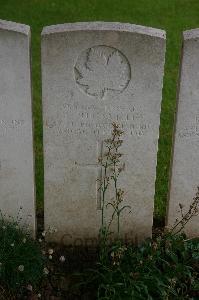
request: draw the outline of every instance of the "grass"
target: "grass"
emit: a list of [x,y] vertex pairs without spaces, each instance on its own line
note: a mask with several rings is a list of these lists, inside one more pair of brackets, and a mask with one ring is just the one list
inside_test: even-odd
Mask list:
[[42,123],[41,100],[40,48],[40,33],[43,26],[69,22],[102,20],[100,21],[113,21],[126,22],[159,28],[166,30],[167,34],[167,48],[162,108],[160,132],[157,173],[155,201],[155,215],[160,218],[164,218],[167,198],[170,158],[174,115],[176,99],[175,98],[178,73],[180,49],[181,47],[181,35],[183,30],[199,27],[199,0],[193,0],[122,0],[64,0],[0,0],[0,18],[7,20],[28,24],[32,27],[32,58],[33,80],[33,102],[35,133],[36,171],[37,202],[38,208],[42,208],[43,204],[43,165],[42,142]]

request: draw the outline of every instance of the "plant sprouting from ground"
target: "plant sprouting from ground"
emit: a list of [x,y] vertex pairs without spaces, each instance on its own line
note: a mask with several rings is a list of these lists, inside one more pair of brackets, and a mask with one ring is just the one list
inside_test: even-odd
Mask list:
[[[119,186],[118,179],[125,166],[121,163],[122,155],[120,151],[123,142],[122,137],[123,132],[120,129],[114,122],[111,138],[106,141],[106,153],[99,160],[103,170],[103,174],[100,189],[102,196],[102,208],[99,253],[99,259],[96,268],[87,270],[82,276],[79,284],[80,292],[92,290],[98,300],[138,299],[142,300],[149,299],[171,300],[176,299],[198,299],[199,279],[199,266],[198,262],[199,256],[199,239],[186,239],[186,235],[181,232],[189,220],[193,217],[198,214],[199,194],[199,189],[191,204],[187,213],[183,213],[181,204],[181,218],[170,231],[159,231],[156,237],[150,238],[138,245],[125,245],[119,239],[111,245],[107,243],[110,232],[110,227],[114,218],[116,217],[118,238],[120,231],[120,215],[126,206],[122,206],[124,198],[124,192]],[[107,190],[113,186],[114,190],[114,199],[107,200]],[[112,214],[109,221],[106,220],[106,211],[107,207],[113,208]]]
[[192,202],[189,207],[188,211],[185,213],[183,210],[184,206],[180,203],[179,205],[180,209],[181,217],[180,219],[176,219],[176,221],[174,225],[171,229],[171,233],[176,234],[182,232],[182,231],[185,227],[185,226],[191,219],[199,214],[199,187],[198,185],[197,190],[195,197],[194,197]]
[[[106,152],[99,158],[99,162],[101,165],[103,170],[102,173],[103,174],[102,179],[100,183],[100,188],[102,196],[101,223],[102,229],[107,228],[105,230],[109,232],[110,227],[115,216],[117,217],[117,231],[118,237],[120,230],[120,216],[122,212],[126,207],[130,208],[129,206],[125,206],[121,207],[121,203],[123,202],[124,198],[124,191],[118,185],[118,179],[120,174],[124,169],[125,164],[121,162],[122,153],[120,152],[120,148],[123,142],[122,138],[123,132],[120,128],[118,124],[112,122],[113,130],[112,128],[111,138],[105,140]],[[106,193],[108,189],[113,183],[114,190],[114,198],[111,202],[106,200]],[[105,218],[105,211],[109,205],[113,208],[112,216],[107,225]]]

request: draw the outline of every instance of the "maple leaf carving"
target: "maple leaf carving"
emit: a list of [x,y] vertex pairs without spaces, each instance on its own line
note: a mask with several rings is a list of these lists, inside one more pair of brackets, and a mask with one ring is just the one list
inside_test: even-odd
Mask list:
[[86,53],[82,59],[76,64],[75,69],[76,82],[87,94],[101,98],[103,98],[105,92],[109,90],[121,92],[126,88],[130,80],[130,67],[128,62],[126,58],[122,53],[115,49],[110,47],[104,46],[95,46],[95,47],[88,49]]

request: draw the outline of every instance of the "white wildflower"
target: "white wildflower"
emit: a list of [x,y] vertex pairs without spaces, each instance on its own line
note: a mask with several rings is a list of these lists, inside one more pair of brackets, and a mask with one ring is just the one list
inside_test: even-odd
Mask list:
[[53,249],[49,249],[48,252],[51,256],[52,255],[54,251]]
[[44,274],[47,275],[49,274],[49,270],[45,267],[43,270]]
[[65,260],[66,260],[64,256],[60,256],[59,260],[61,261],[59,262],[65,262]]
[[32,285],[28,284],[27,286],[27,290],[32,291],[33,291],[33,289]]
[[24,271],[24,266],[23,265],[19,265],[18,268],[19,271],[22,272]]

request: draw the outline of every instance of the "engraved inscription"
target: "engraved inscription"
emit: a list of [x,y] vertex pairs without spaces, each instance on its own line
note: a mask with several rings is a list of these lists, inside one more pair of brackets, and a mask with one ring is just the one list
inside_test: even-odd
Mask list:
[[45,123],[47,128],[50,130],[55,130],[57,137],[58,135],[73,136],[95,136],[97,140],[102,138],[103,139],[111,134],[112,126],[112,122],[118,122],[125,133],[125,136],[141,138],[141,137],[146,135],[153,131],[153,125],[149,119],[147,119],[146,114],[142,108],[135,107],[134,105],[128,106],[124,105],[118,105],[114,106],[106,104],[108,105],[103,106],[103,109],[96,109],[92,104],[90,105],[82,104],[78,102],[74,101],[73,103],[64,103],[61,108],[62,114],[62,119],[56,120],[53,118],[48,118]]
[[114,48],[106,46],[95,46],[83,51],[78,58],[74,69],[76,82],[82,91],[83,90],[86,94],[102,99],[109,91],[120,93],[128,86],[131,76],[131,72],[130,65],[126,57],[118,50]]
[[20,120],[16,119],[12,120],[0,119],[0,136],[3,136],[9,133],[10,135],[12,131],[13,135],[14,133],[19,131],[21,127],[23,127],[25,123],[25,120]]
[[0,122],[0,128],[8,128],[12,129],[17,128],[23,125],[24,124],[24,120],[5,120],[1,119]]
[[184,138],[199,137],[199,114],[198,114],[194,116],[194,118],[193,122],[184,127],[178,134],[179,139],[180,138]]

